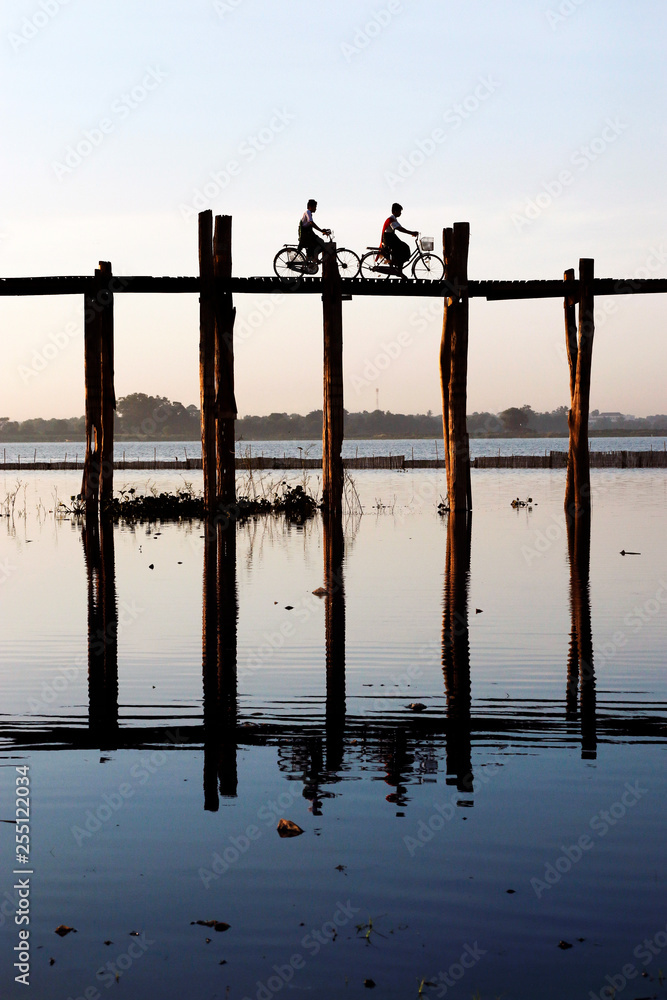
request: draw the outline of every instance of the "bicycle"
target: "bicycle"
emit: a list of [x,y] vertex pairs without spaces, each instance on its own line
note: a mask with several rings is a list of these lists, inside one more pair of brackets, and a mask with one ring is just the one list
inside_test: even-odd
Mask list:
[[415,240],[416,248],[401,267],[391,264],[382,247],[367,247],[368,252],[362,256],[360,264],[360,273],[363,278],[373,278],[388,279],[391,275],[407,280],[407,275],[403,273],[405,268],[412,265],[412,277],[421,279],[440,280],[444,277],[444,264],[441,258],[432,253],[434,244],[433,237],[422,237],[418,236]]
[[[309,257],[302,249],[300,245],[292,245],[287,244],[274,256],[273,267],[276,275],[282,278],[287,277],[292,278],[296,275],[316,275],[321,264],[322,250],[318,250],[316,258]],[[345,248],[337,248],[336,257],[340,275],[344,277],[355,278],[359,272],[360,259],[355,252]],[[333,232],[329,231],[328,235],[330,244],[333,240]]]

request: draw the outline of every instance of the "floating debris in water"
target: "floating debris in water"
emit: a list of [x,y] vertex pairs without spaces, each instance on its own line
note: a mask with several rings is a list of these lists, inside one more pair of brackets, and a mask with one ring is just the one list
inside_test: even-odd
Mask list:
[[[209,920],[201,920],[191,921],[191,925],[198,925],[208,927],[212,927],[217,932],[223,932],[229,929],[231,925],[223,921],[219,921],[214,919]],[[207,942],[211,940],[207,938]]]
[[328,595],[328,590],[324,587],[319,587],[312,591],[313,595],[320,597],[324,597]]
[[55,933],[62,937],[63,937],[72,932],[76,933],[77,932],[75,928],[62,924],[55,929]]
[[279,836],[283,838],[295,837],[304,833],[303,829],[301,828],[295,823],[293,821],[282,818],[278,821],[277,831]]
[[425,704],[418,702],[408,704],[407,708],[415,712],[420,712],[426,710],[427,706]]
[[522,500],[518,497],[511,501],[511,505],[514,509],[525,507],[532,510],[533,501],[531,497],[527,498],[526,500]]
[[621,550],[620,554],[623,556],[628,555],[641,555],[641,553],[639,552],[631,551]]
[[567,942],[563,940],[562,940],[558,942],[558,947],[563,950],[566,950],[572,948],[573,946],[572,944]]

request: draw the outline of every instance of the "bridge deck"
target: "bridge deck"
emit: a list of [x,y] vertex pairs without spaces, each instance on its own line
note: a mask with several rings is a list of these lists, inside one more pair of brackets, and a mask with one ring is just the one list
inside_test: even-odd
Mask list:
[[[466,286],[469,298],[485,298],[489,300],[515,300],[537,298],[562,298],[567,294],[577,298],[579,291],[579,280],[566,283],[561,279],[518,281],[492,280],[470,280]],[[342,278],[343,296],[367,295],[442,298],[453,291],[446,281]],[[91,276],[0,277],[0,296],[95,294],[99,287]],[[262,294],[280,292],[287,294],[322,294],[322,279],[318,277],[304,277],[293,280],[269,276],[235,277],[222,283],[225,289],[235,293]],[[200,289],[200,277],[118,276],[113,277],[108,287],[116,294],[137,293],[173,294],[183,293],[198,294]],[[596,296],[661,293],[667,292],[667,278],[634,279],[595,278],[593,291]]]

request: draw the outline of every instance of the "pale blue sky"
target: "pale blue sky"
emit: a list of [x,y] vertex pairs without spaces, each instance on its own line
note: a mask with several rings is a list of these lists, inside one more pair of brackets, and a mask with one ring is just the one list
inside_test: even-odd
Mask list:
[[[0,209],[0,275],[86,274],[107,258],[117,274],[196,274],[197,208],[233,215],[235,274],[269,274],[278,247],[292,240],[307,197],[319,199],[318,223],[333,227],[338,243],[361,252],[375,240],[394,199],[404,204],[404,223],[440,241],[443,225],[471,222],[470,278],[558,278],[582,256],[594,257],[598,277],[667,276],[667,196],[664,192],[667,8],[656,0],[511,0],[392,0],[278,3],[267,0],[118,0],[107,5],[87,0],[9,0],[0,13],[3,199]],[[440,409],[438,356],[442,310],[429,300],[357,298],[344,306],[345,406],[354,410],[380,408],[404,412]],[[469,411],[524,404],[546,410],[569,402],[561,302],[488,303],[471,302]],[[83,411],[82,304],[77,298],[0,299],[3,357],[0,375],[0,416],[79,416]],[[321,406],[321,304],[318,298],[282,300],[238,296],[237,397],[240,413],[304,412]],[[127,296],[116,299],[116,385],[118,396],[140,390],[198,404],[198,307],[196,296]],[[665,388],[667,296],[599,300],[590,405],[642,414],[667,411]]]

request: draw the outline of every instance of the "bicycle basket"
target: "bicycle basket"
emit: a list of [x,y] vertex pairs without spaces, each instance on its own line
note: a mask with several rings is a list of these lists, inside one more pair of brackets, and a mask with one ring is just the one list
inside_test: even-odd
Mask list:
[[434,237],[422,237],[420,240],[420,246],[422,251],[427,252],[432,252],[434,249]]

